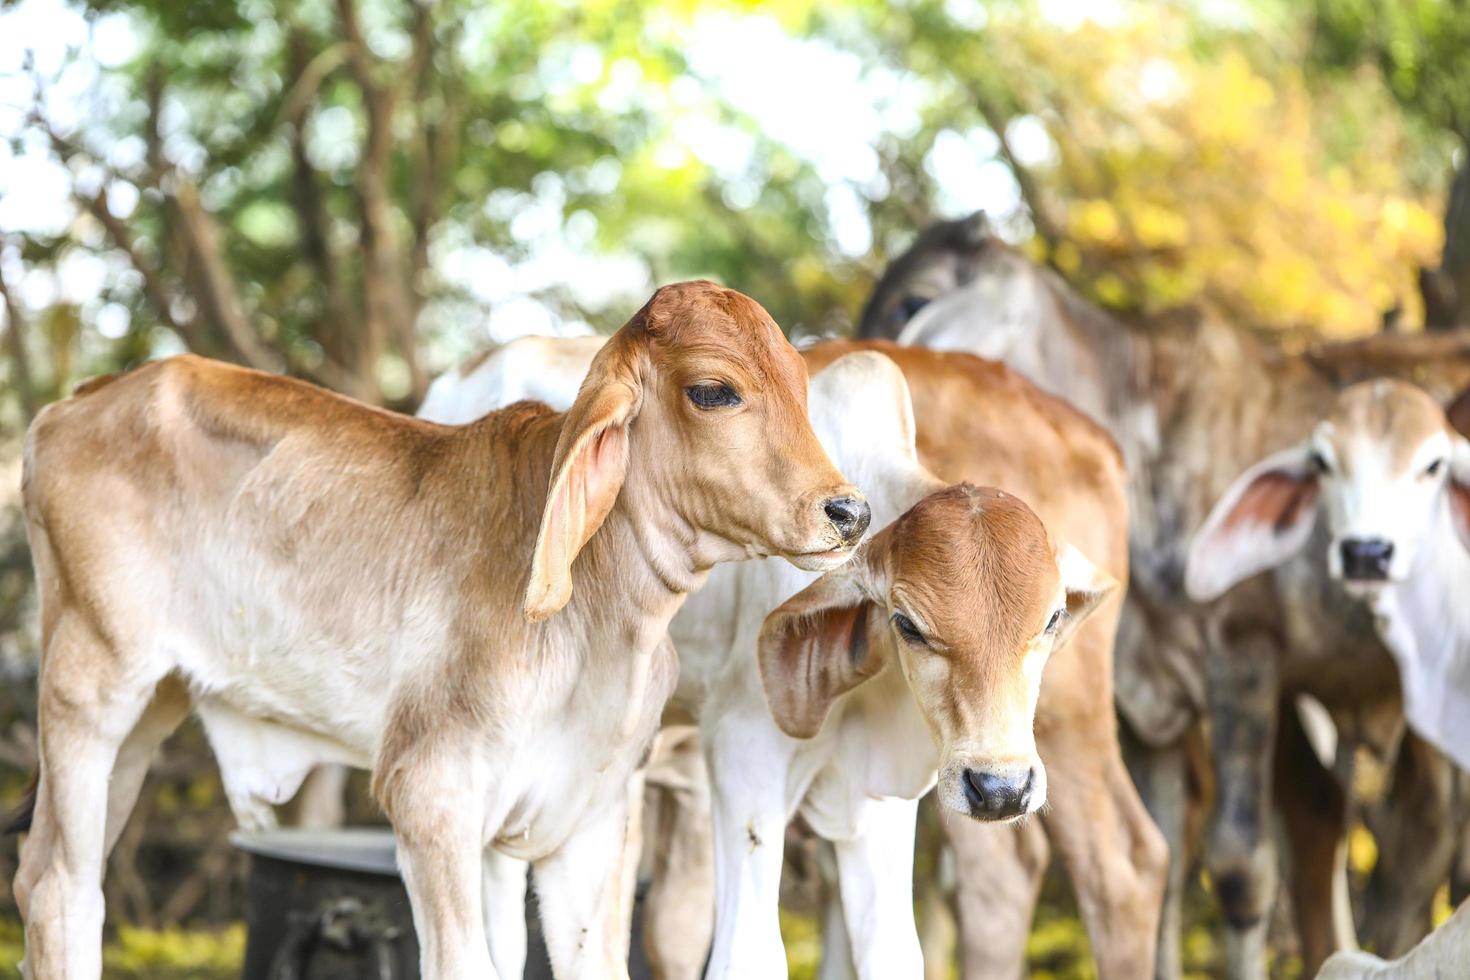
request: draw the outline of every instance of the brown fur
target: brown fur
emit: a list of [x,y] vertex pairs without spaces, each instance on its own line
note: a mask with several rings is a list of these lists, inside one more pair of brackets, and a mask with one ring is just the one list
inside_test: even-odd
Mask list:
[[[1128,514],[1123,466],[1116,444],[1101,428],[1064,401],[1045,394],[1008,367],[971,356],[869,341],[821,343],[803,353],[812,371],[853,350],[878,350],[896,361],[910,385],[921,461],[943,480],[999,487],[1018,496],[1053,535],[1074,545],[1119,582],[1128,582]],[[1050,661],[1044,677],[1035,725],[1038,749],[1049,775],[1049,805],[1043,816],[1048,834],[1073,879],[1103,977],[1140,978],[1152,973],[1167,853],[1124,768],[1112,706],[1113,643],[1121,600],[1120,589]],[[960,861],[963,884],[977,893],[961,904],[968,963],[990,954],[1005,963],[1021,963],[1024,935],[1000,935],[987,927],[992,917],[980,909],[1010,900],[987,889],[989,863],[996,859],[986,837],[996,830],[970,821],[945,822]]]
[[[786,554],[827,568],[852,546],[862,529],[838,530],[823,509],[833,495],[862,499],[832,468],[805,419],[806,369],[774,323],[754,301],[706,282],[665,287],[608,343],[567,415],[525,402],[461,427],[441,426],[363,405],[301,382],[183,355],[94,383],[37,416],[26,445],[23,494],[42,600],[41,761],[35,831],[25,845],[15,888],[36,976],[90,974],[100,942],[100,902],[80,884],[97,879],[155,745],[181,720],[190,702],[299,733],[374,768],[374,789],[396,828],[430,973],[485,972],[476,856],[515,804],[549,827],[531,855],[542,878],[548,942],[560,972],[617,973],[614,897],[597,867],[620,809],[535,797],[526,783],[486,782],[486,759],[516,758],[556,730],[587,736],[572,758],[528,766],[535,785],[585,765],[559,792],[595,794],[636,763],[674,681],[673,653],[660,639],[683,598],[714,562],[760,553]],[[705,380],[734,386],[740,405],[709,412],[691,405],[684,388]],[[256,790],[240,788],[231,805],[251,807]],[[235,746],[215,741],[223,761]]]

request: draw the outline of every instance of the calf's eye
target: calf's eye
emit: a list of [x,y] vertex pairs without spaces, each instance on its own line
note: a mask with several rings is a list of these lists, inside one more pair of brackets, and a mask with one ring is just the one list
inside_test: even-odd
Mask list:
[[1318,473],[1324,475],[1330,473],[1330,466],[1326,459],[1321,453],[1314,450],[1310,456],[1310,466]]
[[1433,477],[1439,474],[1443,467],[1444,459],[1440,458],[1431,462],[1424,472],[1425,477]]
[[911,620],[902,613],[893,613],[892,622],[899,633],[906,642],[916,645],[924,645],[925,641],[923,635]]
[[901,322],[906,322],[914,316],[931,301],[927,298],[913,295],[905,297],[898,306],[898,317]]
[[685,390],[687,397],[699,409],[711,409],[736,406],[742,403],[737,392],[730,385],[712,383],[705,383],[688,386]]

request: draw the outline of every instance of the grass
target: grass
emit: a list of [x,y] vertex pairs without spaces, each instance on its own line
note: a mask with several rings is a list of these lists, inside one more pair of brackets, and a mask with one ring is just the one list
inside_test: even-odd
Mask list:
[[[121,927],[104,948],[104,972],[108,980],[238,980],[243,962],[245,943],[244,924],[235,924],[218,931],[173,929],[153,930]],[[18,921],[0,919],[0,974],[14,975],[22,955],[22,930]]]

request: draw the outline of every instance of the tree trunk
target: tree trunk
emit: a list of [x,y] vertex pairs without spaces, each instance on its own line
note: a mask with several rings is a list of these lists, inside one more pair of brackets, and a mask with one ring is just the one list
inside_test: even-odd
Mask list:
[[6,340],[12,364],[12,383],[18,397],[24,420],[27,426],[37,411],[37,398],[25,342],[25,317],[0,273],[0,300],[3,300],[6,312]]
[[1426,329],[1443,330],[1470,323],[1470,139],[1462,145],[1460,163],[1452,180],[1445,215],[1445,243],[1439,269],[1421,271],[1421,291],[1424,297]]

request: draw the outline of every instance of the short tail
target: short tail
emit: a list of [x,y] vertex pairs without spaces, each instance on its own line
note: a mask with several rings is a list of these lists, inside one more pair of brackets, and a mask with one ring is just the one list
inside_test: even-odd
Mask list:
[[32,773],[21,802],[5,819],[1,834],[8,836],[30,832],[36,803],[39,779],[39,768]]

